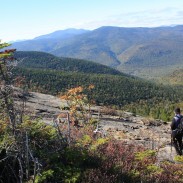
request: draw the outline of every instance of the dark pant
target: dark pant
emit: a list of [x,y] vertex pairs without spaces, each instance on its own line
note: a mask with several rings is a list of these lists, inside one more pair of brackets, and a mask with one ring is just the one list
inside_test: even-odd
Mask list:
[[182,137],[183,135],[181,134],[177,134],[174,130],[172,133],[172,138],[173,144],[175,148],[178,155],[182,155]]

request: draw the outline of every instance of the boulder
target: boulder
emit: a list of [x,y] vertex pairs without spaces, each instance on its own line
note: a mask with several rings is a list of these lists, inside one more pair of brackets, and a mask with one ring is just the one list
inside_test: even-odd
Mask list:
[[176,153],[175,148],[170,145],[166,145],[165,147],[159,149],[157,155],[157,156],[158,161],[165,161],[165,160],[169,161],[174,162],[174,158],[177,154]]

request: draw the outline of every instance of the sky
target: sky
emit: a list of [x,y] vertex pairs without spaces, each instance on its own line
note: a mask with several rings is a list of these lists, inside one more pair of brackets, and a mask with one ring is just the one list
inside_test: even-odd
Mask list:
[[102,26],[134,27],[153,27],[175,25],[183,24],[183,0],[6,0],[0,0],[0,12],[1,16],[0,25],[0,40],[8,42],[17,40],[32,39],[35,37],[53,32],[58,30],[62,30],[70,28],[79,28],[91,30],[96,29]]

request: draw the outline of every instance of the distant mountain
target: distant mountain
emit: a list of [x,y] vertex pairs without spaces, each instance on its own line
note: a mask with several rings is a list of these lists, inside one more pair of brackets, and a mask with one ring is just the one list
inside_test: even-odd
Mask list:
[[69,58],[63,58],[57,57],[48,53],[32,51],[18,51],[14,55],[18,61],[18,67],[25,68],[43,69],[56,70],[63,71],[76,72],[87,73],[106,74],[126,76],[126,74],[124,74],[119,71],[104,65],[89,61],[85,60]]
[[59,30],[52,33],[40,36],[39,36],[33,39],[39,40],[37,39],[63,39],[70,38],[76,35],[79,35],[84,33],[89,32],[89,30],[81,29],[77,29],[71,28],[69,29],[63,30]]
[[91,31],[87,30],[81,29],[67,29],[65,30],[55,31],[55,32],[45,35],[40,36],[33,39],[24,41],[14,42],[11,47],[13,47],[17,49],[17,51],[38,51],[51,52],[51,50],[55,49],[62,43],[67,39],[77,36],[81,34],[84,34]]
[[58,40],[50,39],[37,39],[33,40],[14,43],[13,46],[19,50],[28,50],[45,51],[53,54],[59,56],[76,58],[90,60],[115,68],[126,73],[142,77],[148,78],[163,76],[174,71],[178,67],[183,68],[183,25],[171,27],[143,28],[134,28],[112,27],[107,26],[99,28],[95,30],[83,33],[79,35],[75,35],[72,37]]

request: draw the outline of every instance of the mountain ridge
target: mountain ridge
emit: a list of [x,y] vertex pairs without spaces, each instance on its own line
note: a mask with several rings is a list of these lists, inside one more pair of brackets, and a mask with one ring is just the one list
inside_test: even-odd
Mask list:
[[[15,43],[11,45],[19,50],[27,50],[44,51],[53,54],[57,56],[66,57],[70,57],[80,59],[84,59],[92,61],[115,68],[123,72],[145,78],[150,77],[156,77],[163,76],[173,71],[178,67],[183,67],[183,25],[176,25],[178,26],[168,27],[144,28],[140,27],[134,28],[130,28],[107,26],[101,27],[92,31],[87,32],[65,39],[50,39],[33,40],[23,42]],[[149,72],[150,69],[153,72]]]
[[88,32],[89,32],[89,30],[83,29],[67,28],[69,29],[62,30],[58,30],[51,33],[39,36],[34,38],[34,40],[41,39],[53,39],[62,38],[64,39],[69,38],[76,35],[82,34]]
[[[18,61],[18,62],[17,66],[23,68],[45,69],[52,70],[64,71],[77,72],[89,73],[106,74],[119,75],[123,76],[127,76],[127,74],[125,74],[113,68],[108,67],[108,66],[97,63],[91,61],[79,59],[70,58],[62,57],[57,57],[49,53],[33,51],[17,51],[14,56],[15,56]],[[133,76],[128,76],[131,77]]]

